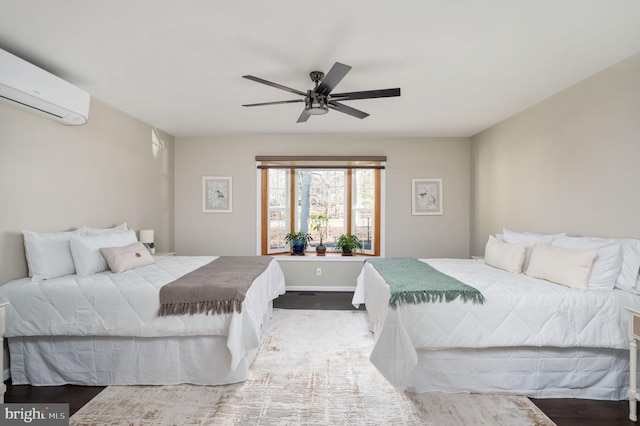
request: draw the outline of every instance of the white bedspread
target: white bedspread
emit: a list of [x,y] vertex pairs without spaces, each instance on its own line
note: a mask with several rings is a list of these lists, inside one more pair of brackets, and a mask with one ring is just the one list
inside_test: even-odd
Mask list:
[[617,290],[612,291],[594,290],[582,292],[523,275],[510,273],[488,266],[483,261],[460,259],[430,259],[425,261],[438,270],[478,289],[487,300],[483,306],[456,300],[449,303],[405,304],[396,310],[388,308],[389,288],[373,266],[366,263],[358,279],[353,301],[355,305],[366,303],[371,329],[375,334],[377,341],[370,360],[396,388],[403,389],[410,379],[417,362],[419,350],[433,350],[450,348],[547,347],[569,348],[574,347],[629,349],[629,344],[626,332],[626,313],[623,306],[640,305],[640,296]]
[[7,323],[5,337],[26,336],[125,336],[148,337],[214,335],[227,336],[227,344],[232,356],[232,370],[236,367],[245,354],[259,347],[261,332],[262,320],[270,305],[270,301],[285,292],[284,274],[274,259],[262,274],[256,279],[246,295],[241,313],[213,315],[201,314],[159,317],[159,290],[162,286],[217,258],[209,256],[188,257],[178,256],[174,257],[155,257],[156,263],[117,274],[106,272],[86,276],[72,275],[49,280],[19,279],[0,286],[0,301],[10,302],[6,310]]

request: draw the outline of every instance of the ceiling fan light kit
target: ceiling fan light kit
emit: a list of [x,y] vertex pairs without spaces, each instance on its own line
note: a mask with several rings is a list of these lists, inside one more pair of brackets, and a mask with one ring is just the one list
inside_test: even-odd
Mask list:
[[328,113],[328,108],[326,100],[326,97],[313,92],[310,90],[305,100],[305,109],[306,113],[313,115],[320,115]]
[[326,75],[319,71],[311,71],[310,76],[316,88],[304,92],[249,75],[242,76],[243,78],[303,96],[305,96],[301,99],[247,104],[241,105],[246,107],[272,105],[300,102],[305,102],[305,107],[298,119],[298,123],[307,121],[310,115],[322,115],[327,113],[330,108],[354,117],[362,119],[370,115],[369,114],[340,103],[343,101],[400,96],[400,88],[386,89],[333,94],[333,90],[349,71],[351,67],[342,63],[336,62]]

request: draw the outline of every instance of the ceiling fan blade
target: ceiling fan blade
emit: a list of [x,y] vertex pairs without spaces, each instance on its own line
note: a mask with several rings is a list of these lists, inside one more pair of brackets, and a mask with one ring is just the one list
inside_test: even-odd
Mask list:
[[277,101],[269,102],[257,103],[249,104],[245,104],[241,106],[249,107],[256,106],[273,105],[280,104],[295,103],[304,102],[304,100],[302,99],[298,99],[294,100]]
[[307,110],[303,110],[297,121],[297,123],[305,122],[309,119],[310,115],[305,111]]
[[326,96],[330,94],[331,92],[351,69],[351,66],[336,62],[325,76],[318,87],[315,90],[316,93]]
[[338,111],[361,119],[365,118],[370,115],[364,112],[348,106],[335,101],[328,101],[328,107],[334,109]]
[[250,75],[246,75],[241,77],[260,83],[273,87],[290,92],[296,94],[303,96],[304,96],[308,95],[304,92],[291,88],[275,83]]
[[388,97],[393,97],[400,96],[400,88],[395,88],[391,89],[384,89],[364,91],[333,94],[330,97],[330,99],[338,101],[354,100],[361,99],[379,98]]

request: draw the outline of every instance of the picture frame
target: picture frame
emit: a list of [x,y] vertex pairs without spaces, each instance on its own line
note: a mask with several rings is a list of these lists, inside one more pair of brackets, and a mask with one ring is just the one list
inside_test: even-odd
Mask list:
[[443,215],[443,201],[442,178],[414,178],[412,181],[412,215]]
[[232,213],[232,177],[202,176],[202,213]]

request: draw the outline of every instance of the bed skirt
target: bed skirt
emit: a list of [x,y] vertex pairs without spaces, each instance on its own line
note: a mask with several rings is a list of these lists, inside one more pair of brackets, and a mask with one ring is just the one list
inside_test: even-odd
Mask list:
[[[14,385],[48,386],[69,384],[91,386],[126,385],[165,385],[187,383],[199,385],[218,385],[235,383],[247,380],[249,368],[258,350],[248,353],[234,371],[230,370],[231,359],[226,336],[143,337],[63,336],[46,336],[42,337],[14,337],[8,339],[10,354],[11,378]],[[271,303],[263,320],[262,334],[266,329],[273,312]]]
[[629,352],[624,350],[589,348],[554,348],[516,347],[512,348],[426,350],[418,350],[418,366],[413,370],[412,383],[405,389],[410,392],[422,393],[434,391],[452,393],[468,392],[521,394],[533,398],[572,398],[606,400],[626,400],[629,383]]

